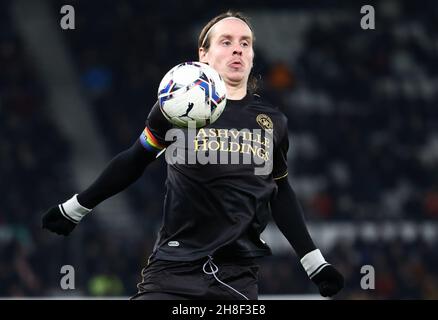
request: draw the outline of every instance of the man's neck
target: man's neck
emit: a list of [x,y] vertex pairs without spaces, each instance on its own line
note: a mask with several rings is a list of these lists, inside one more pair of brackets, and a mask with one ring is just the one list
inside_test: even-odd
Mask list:
[[226,86],[227,90],[227,99],[234,100],[239,100],[243,99],[246,95],[247,94],[247,90],[246,86],[239,87],[235,86]]

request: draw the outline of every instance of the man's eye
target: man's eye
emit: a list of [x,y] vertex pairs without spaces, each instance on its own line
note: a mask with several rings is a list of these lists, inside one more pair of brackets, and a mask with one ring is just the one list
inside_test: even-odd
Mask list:
[[244,47],[248,47],[249,45],[249,43],[247,42],[243,42],[240,44]]
[[222,42],[222,44],[227,46],[231,44],[231,41],[227,40],[226,40]]

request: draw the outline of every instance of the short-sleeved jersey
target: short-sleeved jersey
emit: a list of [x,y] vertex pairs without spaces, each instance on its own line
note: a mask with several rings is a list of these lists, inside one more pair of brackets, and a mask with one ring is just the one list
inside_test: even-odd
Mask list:
[[[287,176],[287,159],[288,141],[287,118],[279,109],[265,102],[258,96],[248,94],[243,100],[228,100],[224,111],[217,121],[201,129],[197,129],[190,134],[188,129],[179,129],[177,136],[172,133],[166,142],[166,135],[172,127],[162,114],[158,104],[153,107],[146,122],[146,127],[140,139],[145,148],[159,150],[167,146],[166,157],[171,156],[168,165],[163,221],[151,258],[178,261],[187,261],[196,260],[209,255],[232,257],[254,257],[272,254],[270,249],[260,237],[270,218],[270,203],[277,191],[275,180]],[[256,174],[256,168],[268,168]],[[176,138],[177,142],[170,142]]]

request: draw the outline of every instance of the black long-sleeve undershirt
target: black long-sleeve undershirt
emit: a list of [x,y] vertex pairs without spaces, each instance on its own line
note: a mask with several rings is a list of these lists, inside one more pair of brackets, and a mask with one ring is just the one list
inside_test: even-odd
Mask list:
[[271,209],[273,218],[279,229],[284,235],[300,258],[309,252],[314,250],[316,248],[306,226],[302,209],[294,191],[290,185],[287,178],[281,178],[283,179],[276,180],[278,188],[278,192],[276,198],[271,201]]
[[[122,152],[112,159],[108,165],[93,184],[78,195],[78,200],[80,204],[87,208],[92,209],[100,203],[123,190],[136,181],[143,173],[146,167],[156,158],[156,154],[145,149],[138,140],[130,148]],[[271,202],[272,215],[274,220],[281,231],[292,246],[300,258],[316,248],[309,234],[304,220],[303,211],[295,194],[286,177],[281,179],[276,180],[278,188],[277,196]]]
[[100,203],[110,197],[120,192],[136,181],[143,173],[145,169],[156,157],[156,153],[148,151],[142,146],[138,139],[130,148],[120,153],[110,161],[108,165],[93,184],[88,188],[77,196],[78,202],[83,206],[87,208],[92,209]]

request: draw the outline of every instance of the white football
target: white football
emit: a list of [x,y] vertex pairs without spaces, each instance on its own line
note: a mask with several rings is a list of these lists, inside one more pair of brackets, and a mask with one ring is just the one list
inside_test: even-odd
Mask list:
[[168,120],[175,125],[181,127],[188,127],[190,122],[198,128],[203,127],[216,121],[222,113],[226,105],[226,89],[225,84],[218,72],[208,65],[200,62],[184,62],[172,68],[163,78],[160,83],[158,91],[158,99],[161,111]]

